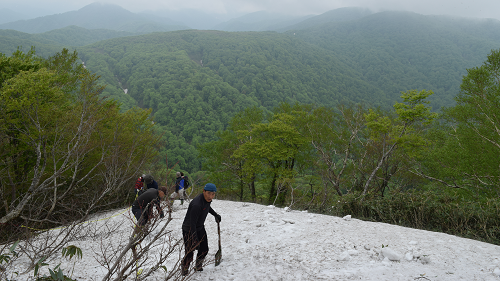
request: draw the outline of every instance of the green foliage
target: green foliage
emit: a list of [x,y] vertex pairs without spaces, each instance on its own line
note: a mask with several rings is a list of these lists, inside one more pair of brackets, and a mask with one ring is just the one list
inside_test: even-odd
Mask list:
[[12,265],[13,259],[17,258],[20,255],[15,250],[20,241],[20,240],[15,241],[8,250],[9,251],[1,251],[3,252],[0,256],[0,279],[8,281],[11,280],[16,280],[14,279],[8,279],[8,274],[12,276],[16,275],[16,276],[20,275],[18,271],[15,271],[8,273],[8,266]]
[[50,264],[48,264],[43,261],[47,258],[45,257],[43,257],[39,259],[36,263],[34,267],[34,277],[39,277],[39,271],[41,267],[49,265]]
[[[245,159],[238,157],[234,157],[235,151],[243,144],[249,140],[248,136],[254,125],[261,123],[265,119],[264,110],[255,106],[246,109],[236,114],[230,121],[227,130],[217,132],[218,140],[197,146],[200,154],[205,160],[203,168],[208,171],[210,180],[218,186],[222,187],[220,193],[230,197],[230,194],[238,194],[233,197],[239,197],[240,200],[244,200],[245,186],[255,181],[256,174],[259,168],[258,166],[259,162],[254,159]],[[253,190],[252,196],[252,200],[256,200],[255,190]]]
[[18,254],[15,250],[15,249],[19,243],[19,240],[18,240],[10,247],[7,253],[3,254],[0,255],[0,265],[4,263],[9,263],[13,257],[17,257],[18,255]]
[[[0,163],[1,200],[7,208],[0,208],[0,222],[19,221],[25,217],[24,225],[37,229],[41,229],[79,219],[104,207],[121,206],[125,200],[128,184],[156,153],[157,136],[153,134],[153,125],[150,118],[150,111],[134,108],[122,113],[116,102],[103,100],[98,96],[104,88],[97,83],[98,77],[85,69],[78,61],[77,52],[63,51],[47,59],[37,57],[33,51],[26,53],[17,50],[11,57],[0,55],[0,108],[3,113],[0,117],[0,153],[2,157]],[[1,227],[0,232],[1,240],[13,234],[8,227]]]
[[[425,99],[434,92],[423,90],[421,91],[412,90],[402,93],[403,103],[394,104],[395,114],[386,114],[372,110],[365,114],[366,124],[369,138],[367,142],[366,149],[372,152],[368,155],[374,163],[370,168],[370,164],[367,169],[369,176],[364,184],[363,195],[367,194],[370,190],[374,190],[383,196],[389,182],[395,173],[399,170],[408,170],[408,161],[419,156],[423,148],[426,144],[426,141],[422,135],[436,117],[437,113],[432,113]],[[373,180],[377,178],[382,178],[382,184],[373,185]]]
[[172,161],[178,162],[183,170],[198,171],[201,167],[201,160],[197,158],[196,145],[215,140],[216,132],[225,128],[232,116],[245,108],[256,105],[269,110],[279,105],[280,101],[333,105],[343,100],[383,104],[383,98],[374,99],[372,89],[344,64],[328,53],[285,35],[274,33],[236,33],[196,31],[183,31],[122,38],[96,43],[81,49],[82,59],[88,68],[100,74],[108,86],[102,94],[124,102],[125,107],[133,105],[132,98],[138,106],[152,109],[156,121],[163,129],[166,146],[159,155],[167,154]]
[[39,276],[39,269],[43,266],[47,266],[48,264],[42,261],[46,258],[42,258],[36,263],[35,268],[34,274],[35,280],[40,281],[77,281],[74,279],[72,279],[64,274],[63,270],[60,268],[60,264],[58,264],[55,268],[51,269],[51,268],[48,269],[49,273],[49,275]]
[[[55,280],[60,281],[75,281],[64,274],[63,270],[60,267],[61,264],[59,264],[53,269],[49,268],[48,270],[50,275],[49,276],[45,275],[41,278],[39,272],[41,267],[49,265],[50,264],[45,263],[46,257],[42,257],[35,265],[34,270],[34,276],[36,280],[43,281]],[[62,257],[70,259],[76,255],[80,260],[83,256],[80,248],[73,245],[68,246],[63,248],[62,251]],[[74,270],[74,265],[73,268]]]
[[0,30],[0,53],[6,54],[10,54],[14,53],[18,49],[27,53],[31,49],[36,45],[37,55],[47,58],[61,50],[64,46],[56,42],[43,38],[42,36],[38,37],[35,35],[25,33],[12,30]]
[[454,19],[436,16],[427,16],[406,12],[381,12],[347,21],[337,21],[338,15],[332,14],[329,23],[314,26],[298,25],[286,32],[310,43],[331,51],[336,54],[342,54],[342,60],[349,64],[362,75],[362,79],[381,90],[389,100],[395,100],[401,91],[413,89],[429,89],[437,94],[430,98],[435,110],[445,106],[455,105],[453,98],[459,91],[462,78],[466,73],[466,69],[478,65],[491,50],[498,48],[500,41],[499,22],[491,20],[480,21],[461,19]]
[[[0,57],[2,105],[6,112],[1,129],[8,134],[0,155],[21,160],[13,170],[27,180],[34,174],[29,170],[36,166],[36,150],[30,150],[29,137],[16,135],[10,128],[28,123],[26,116],[40,109],[37,113],[44,128],[56,128],[58,118],[80,107],[74,78],[79,72],[86,78],[84,83],[108,100],[94,117],[110,121],[100,125],[104,139],[112,136],[116,141],[101,142],[116,158],[107,159],[105,166],[125,162],[127,151],[119,148],[121,144],[137,146],[142,155],[154,156],[156,138],[149,135],[154,131],[161,136],[157,166],[162,171],[165,154],[170,163],[176,163],[176,169],[203,175],[202,164],[211,180],[221,187],[220,195],[238,199],[294,205],[326,212],[329,203],[338,195],[351,203],[340,205],[338,212],[356,211],[362,217],[415,227],[457,233],[463,236],[498,242],[496,230],[487,225],[497,226],[497,202],[490,198],[498,197],[500,136],[499,132],[500,51],[492,51],[484,65],[465,71],[465,67],[476,65],[489,48],[496,47],[500,39],[493,23],[451,25],[442,19],[404,13],[381,13],[294,31],[297,35],[268,32],[258,33],[234,33],[194,30],[126,37],[94,43],[80,49],[81,58],[87,68],[100,74],[106,87],[100,87],[95,76],[86,76],[74,57],[65,65],[65,56],[46,60],[19,51],[9,58]],[[456,106],[446,109],[438,123],[432,109],[451,104],[464,73],[460,94],[456,98]],[[28,126],[26,130],[33,139],[49,139],[57,133]],[[424,180],[440,181],[449,187],[460,188],[457,193],[448,190],[438,195],[432,192],[437,188]],[[85,172],[100,158],[97,152],[85,156]],[[34,40],[25,34],[12,35],[19,40]],[[402,101],[389,108],[399,93]],[[101,139],[94,134],[90,143],[97,144]],[[47,141],[46,148],[52,150],[56,142]],[[412,200],[411,204],[403,204],[406,195]],[[66,118],[76,125],[76,115]],[[19,189],[24,193],[29,186],[24,183]],[[38,100],[33,99],[33,93],[41,93]],[[21,143],[8,142],[9,137]],[[362,191],[363,197],[353,197]]]
[[[291,103],[320,104],[326,106],[354,103],[387,109],[397,98],[400,92],[410,89],[428,89],[437,94],[430,97],[434,109],[455,103],[452,98],[457,92],[466,67],[477,65],[486,52],[499,45],[498,25],[492,22],[451,21],[447,19],[398,12],[370,14],[365,11],[339,11],[320,18],[285,34],[269,32],[235,33],[191,30],[114,38],[79,48],[82,60],[89,69],[99,74],[106,87],[101,95],[120,102],[122,111],[135,107],[152,108],[155,122],[162,127],[164,147],[159,155],[167,155],[184,170],[197,171],[201,169],[202,162],[195,149],[197,144],[213,141],[218,130],[224,130],[232,116],[246,107],[256,105],[270,110],[283,102]],[[1,44],[8,44],[10,53],[18,46],[36,45],[40,52],[45,52],[47,45],[91,42],[120,35],[106,30],[86,30],[72,26],[37,36],[9,31],[1,33],[10,40],[0,40]]]
[[113,38],[128,36],[134,35],[135,33],[124,31],[118,31],[106,29],[88,29],[80,27],[73,25],[66,27],[49,31],[42,33],[37,34],[33,34],[29,37],[33,40],[39,41],[46,40],[50,40],[55,43],[64,46],[72,46],[74,47],[88,45],[96,42]]
[[81,259],[83,255],[82,252],[82,250],[80,248],[73,245],[69,245],[69,246],[63,248],[62,251],[62,257],[70,259],[73,258],[76,254],[77,258]]
[[311,139],[311,143],[314,148],[310,153],[316,155],[313,167],[317,169],[318,176],[321,176],[323,182],[322,195],[324,204],[331,188],[338,194],[348,193],[352,188],[358,188],[359,182],[354,184],[358,179],[357,171],[361,168],[360,161],[356,161],[363,153],[363,144],[367,141],[364,132],[366,121],[364,117],[366,110],[361,106],[353,106],[340,105],[336,108],[320,107],[313,110],[312,119],[306,126],[308,128]]
[[341,216],[350,215],[360,219],[394,224],[402,226],[441,232],[500,245],[500,201],[496,199],[491,199],[485,202],[478,202],[464,201],[455,195],[447,194],[440,194],[433,191],[426,192],[391,192],[389,196],[383,197],[373,197],[360,202],[358,198],[359,194],[352,194],[334,199],[331,207],[327,213],[332,215]]
[[499,164],[500,154],[500,135],[498,129],[500,122],[500,104],[499,100],[500,92],[500,50],[491,52],[484,64],[467,70],[468,75],[464,77],[460,94],[456,96],[457,105],[445,110],[440,121],[430,133],[428,137],[434,144],[427,150],[428,160],[422,165],[423,172],[431,177],[441,179],[443,183],[453,187],[470,189],[476,194],[488,198],[499,195],[498,187],[500,176]]

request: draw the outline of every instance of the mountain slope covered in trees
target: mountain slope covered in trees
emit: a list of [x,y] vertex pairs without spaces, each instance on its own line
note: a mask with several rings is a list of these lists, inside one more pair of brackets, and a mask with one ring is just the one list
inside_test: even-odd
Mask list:
[[0,29],[12,29],[28,33],[41,33],[56,29],[58,29],[73,25],[89,29],[107,29],[119,31],[138,32],[149,32],[168,31],[186,29],[190,28],[168,19],[149,15],[147,16],[133,13],[116,5],[109,4],[93,3],[78,10],[27,20],[23,20],[0,24]]
[[454,105],[452,98],[458,93],[461,80],[466,73],[466,69],[478,65],[489,52],[500,47],[500,20],[475,20],[437,16],[427,16],[406,12],[384,12],[373,14],[350,21],[336,21],[338,15],[333,16],[330,22],[311,27],[307,24],[294,26],[296,29],[287,32],[315,45],[331,51],[340,57],[347,64],[362,73],[364,80],[381,89],[392,98],[397,97],[399,92],[411,89],[429,89],[437,93],[431,99],[435,108]]
[[80,48],[80,56],[88,68],[100,74],[107,85],[104,95],[123,101],[125,108],[136,105],[153,109],[155,121],[164,128],[167,151],[174,161],[181,161],[181,167],[187,167],[193,170],[199,169],[200,163],[195,156],[195,145],[214,139],[217,131],[223,129],[229,120],[236,112],[253,105],[271,109],[283,101],[320,104],[332,106],[338,103],[370,103],[382,106],[390,103],[381,92],[360,79],[360,75],[323,50],[284,34],[274,33],[232,33],[213,31],[196,31],[192,30],[146,35],[108,40]]
[[156,120],[164,132],[165,148],[174,161],[180,161],[182,169],[199,170],[202,162],[196,158],[195,145],[215,138],[215,132],[225,127],[230,117],[243,108],[254,105],[270,110],[282,102],[297,102],[328,106],[350,102],[390,108],[403,91],[411,89],[434,91],[431,99],[434,110],[454,104],[453,97],[457,95],[462,76],[466,74],[466,69],[480,64],[489,51],[500,47],[499,21],[477,21],[445,17],[425,16],[411,13],[395,12],[373,13],[364,9],[339,9],[306,20],[284,33],[262,32],[180,31],[113,38],[132,33],[69,27],[40,34],[30,34],[1,30],[0,52],[10,54],[19,46],[27,47],[33,44],[42,55],[54,53],[64,47],[76,48],[87,68],[101,76],[100,82],[108,85],[102,95],[121,101],[123,110],[136,106],[152,108]]

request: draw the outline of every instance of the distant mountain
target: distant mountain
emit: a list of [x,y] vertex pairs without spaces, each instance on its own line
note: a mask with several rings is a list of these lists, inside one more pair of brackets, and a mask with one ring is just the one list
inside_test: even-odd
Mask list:
[[183,25],[188,26],[193,29],[204,30],[213,30],[215,26],[231,19],[231,18],[241,16],[240,14],[225,15],[221,14],[211,14],[200,10],[190,9],[182,9],[180,10],[168,10],[146,11],[140,14],[148,16],[153,15],[153,16],[167,18]]
[[60,29],[69,26],[73,25],[89,29],[106,29],[139,33],[188,29],[189,27],[181,25],[173,21],[163,18],[147,16],[136,14],[124,9],[117,5],[107,4],[93,3],[78,10],[54,15],[41,17],[29,20],[24,20],[1,24],[0,29],[11,29],[28,33],[41,33],[56,29]]
[[[339,103],[357,103],[389,109],[400,98],[401,92],[412,89],[433,91],[430,101],[434,109],[454,105],[454,97],[459,94],[462,80],[468,69],[482,64],[492,49],[500,50],[500,20],[476,20],[439,16],[428,16],[406,12],[385,12],[375,13],[362,9],[340,9],[304,20],[288,27],[296,27],[285,32],[236,32],[184,30],[115,38],[120,33],[101,30],[90,30],[72,26],[40,34],[30,34],[9,30],[0,30],[0,52],[9,55],[19,44],[25,48],[35,44],[37,54],[46,55],[59,50],[64,46],[97,42],[76,48],[87,69],[101,76],[101,82],[107,85],[103,95],[121,102],[124,110],[136,106],[152,108],[155,121],[161,126],[167,148],[160,155],[169,155],[169,161],[178,162],[185,169],[193,171],[201,168],[201,160],[196,157],[196,145],[214,139],[217,131],[225,128],[231,116],[241,109],[254,105],[270,110],[283,101],[333,106]],[[262,21],[275,26],[285,21],[264,13],[255,13],[239,19],[242,24],[255,24],[254,29],[261,28]]]
[[8,56],[9,56],[15,51],[19,48],[25,52],[30,50],[32,46],[35,46],[36,54],[43,57],[47,57],[52,55],[60,51],[64,46],[57,43],[57,42],[41,37],[35,37],[35,35],[21,32],[13,30],[0,30],[0,52]]
[[15,21],[22,20],[27,18],[28,17],[24,15],[11,10],[10,9],[0,8],[0,24],[2,24]]
[[[0,30],[0,38],[2,38],[0,45],[0,50],[9,55],[19,47],[23,47],[24,50],[28,50],[32,46],[36,46],[38,54],[45,56],[60,50],[64,47],[71,49],[104,40],[114,38],[134,35],[138,35],[138,33],[134,33],[102,29],[93,29],[91,30],[75,26],[69,26],[64,28],[53,30],[43,33],[35,34],[31,34],[13,30]],[[50,50],[51,53],[45,53],[46,49]]]
[[310,28],[333,22],[341,22],[348,21],[357,20],[366,16],[373,14],[373,12],[365,8],[348,7],[346,8],[341,8],[329,11],[322,14],[305,19],[293,25],[289,25],[279,31],[283,31],[293,29],[293,30]]
[[475,20],[442,16],[429,16],[408,12],[380,12],[349,21],[332,21],[304,29],[288,30],[286,33],[332,52],[345,63],[363,74],[363,79],[387,93],[391,99],[396,99],[401,91],[412,89],[422,89],[433,90],[436,94],[430,98],[436,110],[442,106],[450,106],[454,104],[453,97],[459,93],[461,81],[467,69],[481,64],[492,49],[500,49],[500,20]]
[[232,19],[226,22],[217,25],[212,28],[216,30],[229,31],[276,31],[284,28],[287,26],[293,25],[303,21],[313,16],[312,15],[306,16],[292,16],[283,14],[271,13],[263,11],[251,13],[240,17]]
[[60,29],[52,30],[44,33],[38,34],[34,34],[33,38],[38,39],[36,40],[47,39],[56,42],[59,44],[67,46],[82,46],[94,43],[100,41],[109,39],[134,35],[138,35],[138,33],[134,33],[125,31],[118,31],[106,29],[87,29],[73,25]]

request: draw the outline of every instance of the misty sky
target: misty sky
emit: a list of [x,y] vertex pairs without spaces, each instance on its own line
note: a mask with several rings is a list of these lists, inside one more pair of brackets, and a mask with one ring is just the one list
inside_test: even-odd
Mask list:
[[76,10],[94,2],[113,3],[133,12],[162,9],[175,10],[185,8],[200,9],[210,13],[228,14],[233,13],[247,13],[264,10],[297,15],[318,14],[342,7],[360,7],[369,8],[374,11],[389,10],[405,10],[427,15],[452,15],[477,18],[495,18],[500,20],[500,0],[181,0],[107,0],[103,1],[93,0],[0,0],[0,9],[5,8],[28,15],[42,16]]

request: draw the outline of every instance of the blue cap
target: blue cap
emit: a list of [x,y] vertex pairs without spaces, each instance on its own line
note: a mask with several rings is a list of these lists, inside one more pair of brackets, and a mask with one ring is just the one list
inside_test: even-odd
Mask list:
[[217,191],[216,188],[215,184],[211,183],[207,183],[204,188],[205,192],[206,191],[216,192]]

